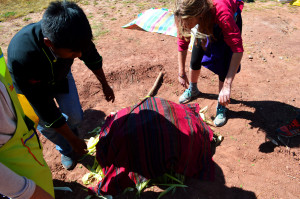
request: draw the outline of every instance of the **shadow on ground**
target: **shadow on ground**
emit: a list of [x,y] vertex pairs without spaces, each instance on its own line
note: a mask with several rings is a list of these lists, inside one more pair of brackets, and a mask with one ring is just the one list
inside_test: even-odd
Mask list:
[[[179,188],[173,193],[170,192],[161,198],[164,199],[181,199],[185,198],[192,199],[246,199],[257,199],[255,193],[236,187],[229,187],[225,186],[225,179],[221,168],[215,163],[216,169],[216,173],[215,178],[216,178],[214,182],[202,181],[195,179],[187,179],[185,184],[189,187],[185,188]],[[160,193],[161,192],[149,191],[149,189],[142,193],[140,198],[147,199],[157,199]],[[115,199],[127,199],[138,198],[132,193],[127,193],[129,194],[116,196]]]
[[[269,136],[275,136],[276,134],[275,130],[280,127],[287,124],[295,118],[299,109],[299,108],[280,102],[274,101],[243,101],[239,100],[231,99],[231,104],[240,104],[245,106],[250,107],[255,109],[254,113],[247,111],[237,111],[229,110],[227,114],[228,114],[228,118],[240,118],[245,119],[250,121],[251,128],[258,128],[260,132],[262,132]],[[260,152],[268,153],[273,152],[276,146],[270,141],[266,141],[264,144],[263,142],[259,148]],[[289,141],[288,146],[291,148],[295,148],[300,146],[300,136],[291,138]],[[213,99],[217,100],[218,95],[214,94],[202,93],[200,97],[208,99]],[[278,143],[281,145],[283,143]]]
[[[72,191],[73,192],[67,191],[55,190],[55,198],[58,199],[85,199],[88,195],[87,188],[76,182],[67,182],[54,179],[53,181],[54,187],[69,187]],[[98,197],[93,197],[89,199],[95,199]]]
[[84,111],[84,118],[80,126],[80,128],[81,134],[83,138],[88,139],[92,136],[95,136],[92,134],[87,133],[90,132],[94,130],[96,128],[103,125],[106,117],[105,113],[101,111],[92,109],[86,109],[88,110]]
[[[225,180],[222,169],[215,163],[215,169],[216,173],[214,182],[202,181],[195,179],[187,179],[185,184],[189,187],[184,189],[182,188],[177,189],[174,193],[169,192],[161,198],[166,199],[180,199],[184,198],[193,199],[255,199],[257,198],[254,192],[248,191],[238,187],[229,187],[225,186]],[[54,187],[69,187],[73,192],[65,191],[55,191],[55,197],[58,199],[83,199],[88,196],[87,192],[87,188],[76,182],[66,182],[58,180],[54,180]],[[154,191],[150,191],[151,188],[143,192],[140,197],[137,197],[135,193],[128,193],[121,195],[115,196],[114,199],[131,199],[135,198],[148,199],[156,199],[161,192]],[[93,196],[90,198],[93,199],[97,198],[99,197]]]

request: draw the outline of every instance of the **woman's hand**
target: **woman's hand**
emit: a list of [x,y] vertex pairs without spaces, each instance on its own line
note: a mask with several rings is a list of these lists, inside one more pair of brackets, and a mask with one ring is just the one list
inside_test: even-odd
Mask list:
[[178,79],[179,83],[185,88],[188,88],[189,84],[188,78],[187,78],[186,74],[182,75],[179,74]]
[[224,82],[224,84],[219,94],[219,100],[218,98],[219,103],[223,106],[227,106],[230,102],[231,86],[232,85],[226,84]]

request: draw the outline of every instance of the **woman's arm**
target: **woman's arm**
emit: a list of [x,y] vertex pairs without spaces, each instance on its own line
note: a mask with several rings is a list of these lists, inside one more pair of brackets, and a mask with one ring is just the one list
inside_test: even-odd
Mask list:
[[182,86],[185,86],[183,87],[187,88],[189,84],[187,76],[185,70],[185,65],[187,54],[187,50],[182,50],[184,51],[178,51],[178,80]]
[[241,53],[233,53],[228,72],[224,82],[222,86],[221,84],[219,96],[219,103],[224,106],[228,105],[230,103],[230,99],[231,89],[232,83],[238,69],[243,55],[243,52],[239,52]]
[[38,198],[49,199],[53,199],[53,197],[37,185],[31,180],[17,174],[7,167],[4,164],[0,163],[0,172],[1,176],[0,181],[0,193],[12,198],[29,198],[34,199]]

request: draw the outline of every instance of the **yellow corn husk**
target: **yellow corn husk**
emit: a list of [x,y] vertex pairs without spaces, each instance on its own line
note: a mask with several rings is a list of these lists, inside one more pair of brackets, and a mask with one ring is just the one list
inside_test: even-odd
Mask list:
[[87,147],[89,156],[90,155],[94,154],[96,151],[96,146],[99,141],[99,135],[94,136],[96,137],[92,137],[88,140]]
[[200,113],[200,115],[203,121],[207,120],[205,118],[205,117],[204,113]]
[[91,183],[91,180],[93,176],[93,174],[91,171],[90,173],[86,173],[82,178],[82,180],[83,184],[87,185]]
[[206,106],[200,110],[199,113],[204,113],[208,110],[208,106]]
[[200,116],[204,122],[212,126],[213,126],[213,122],[207,119],[206,120],[205,113],[207,112],[208,108],[208,106],[206,106],[200,110],[199,113]]
[[88,168],[90,171],[90,173],[85,174],[82,178],[83,183],[87,185],[92,183],[93,181],[98,180],[96,181],[101,181],[104,176],[104,174],[103,174],[101,166],[99,165],[96,159],[95,160],[93,166],[91,167],[88,166]]
[[[102,170],[101,166],[98,163],[96,159],[95,158],[93,166],[91,168],[89,165],[87,166],[90,171],[89,173],[85,174],[82,178],[83,183],[87,185],[92,183],[93,181],[98,180],[96,181],[101,181],[104,176]],[[88,141],[87,146],[88,152],[89,150],[88,155],[91,155],[95,153],[96,151],[96,146],[99,141],[99,135],[94,136],[96,137],[91,137]],[[98,129],[99,131],[99,128]]]

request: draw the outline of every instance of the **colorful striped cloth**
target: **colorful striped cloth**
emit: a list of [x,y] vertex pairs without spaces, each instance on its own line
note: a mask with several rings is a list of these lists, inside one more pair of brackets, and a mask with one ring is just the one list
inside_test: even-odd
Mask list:
[[119,194],[128,187],[135,187],[135,184],[161,176],[165,173],[171,172],[182,174],[187,176],[205,180],[212,180],[214,176],[214,169],[211,150],[211,143],[213,132],[199,116],[199,104],[178,104],[159,98],[148,98],[134,106],[125,108],[108,117],[100,133],[99,141],[96,147],[96,158],[103,170],[105,177],[100,181],[96,187],[90,188],[94,193],[106,195],[114,195]]
[[161,8],[158,9],[152,8],[148,10],[147,10],[142,13],[139,14],[137,19],[121,27],[125,28],[132,29],[140,28],[146,31],[150,32],[154,32],[172,36],[177,37],[177,29],[174,20],[174,14],[167,9]]

